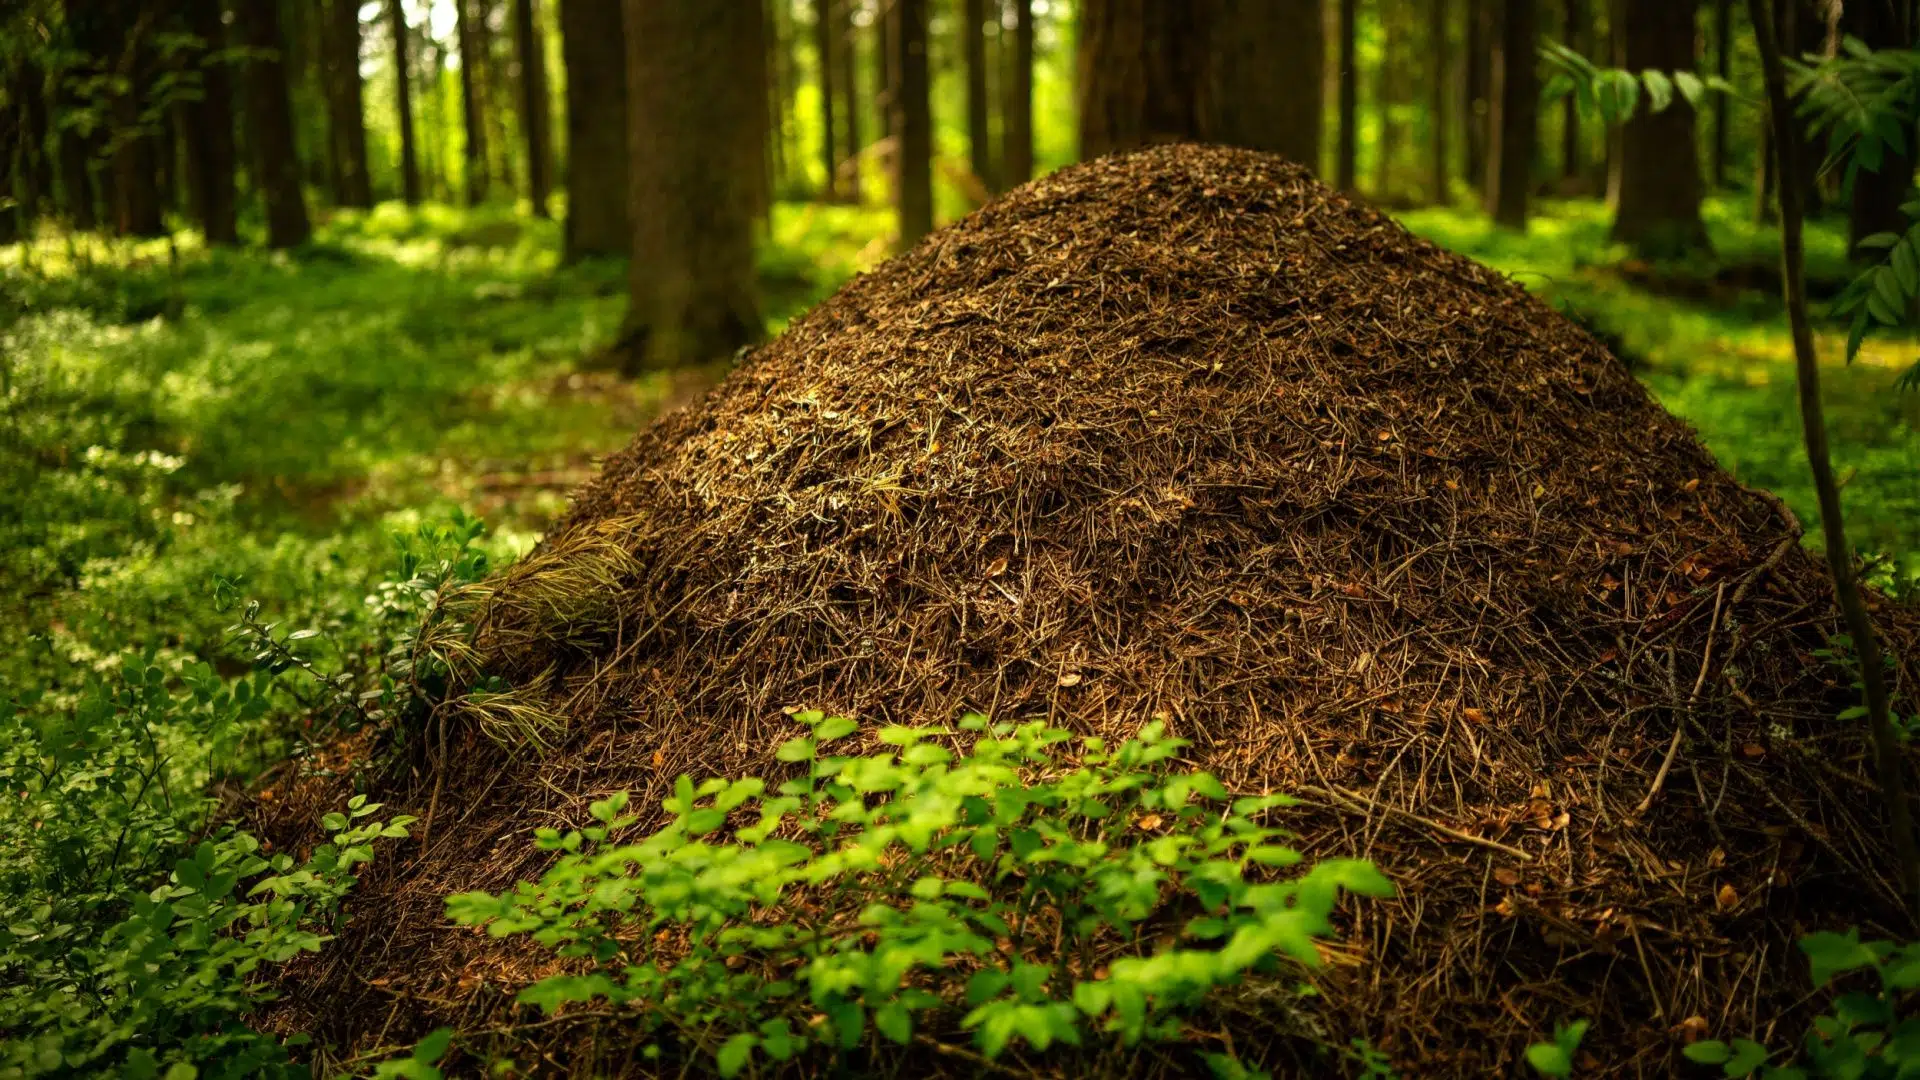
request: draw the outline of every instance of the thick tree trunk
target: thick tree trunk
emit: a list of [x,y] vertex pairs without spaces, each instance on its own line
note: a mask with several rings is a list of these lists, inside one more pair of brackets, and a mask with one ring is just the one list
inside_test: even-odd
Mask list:
[[1449,121],[1452,79],[1448,30],[1452,5],[1450,0],[1430,0],[1427,34],[1429,87],[1427,108],[1429,129],[1428,193],[1430,201],[1438,206],[1451,203],[1450,142]]
[[[1568,94],[1562,100],[1561,176],[1563,183],[1571,184],[1579,180],[1583,171],[1582,136],[1579,110],[1576,95]],[[1585,0],[1565,0],[1562,15],[1562,43],[1568,50],[1585,55],[1584,39],[1590,30]]]
[[852,18],[853,0],[834,0],[836,53],[840,68],[834,82],[841,95],[841,110],[844,128],[841,193],[847,201],[857,203],[861,201],[860,155],[863,148],[860,115],[864,103],[860,90],[858,55],[858,38]]
[[1321,0],[1212,0],[1207,30],[1210,76],[1204,84],[1201,139],[1276,153],[1318,172],[1319,167],[1324,85],[1324,28]]
[[310,225],[301,188],[300,164],[295,146],[292,107],[277,4],[272,3],[242,4],[240,14],[242,38],[255,53],[246,66],[247,115],[256,164],[255,175],[265,204],[269,247],[281,249],[299,246],[310,239]]
[[790,110],[793,64],[790,24],[791,12],[790,5],[769,2],[766,6],[767,35],[772,51],[769,64],[768,97],[768,167],[770,192],[779,190],[788,175],[788,116]]
[[1404,41],[1399,24],[1397,8],[1385,0],[1379,0],[1376,6],[1382,31],[1384,61],[1374,72],[1374,104],[1377,120],[1377,136],[1373,188],[1375,198],[1386,202],[1392,195],[1393,169],[1403,135],[1394,109],[1400,98],[1400,76],[1406,69]]
[[[1727,183],[1727,165],[1729,141],[1727,125],[1728,117],[1728,93],[1715,93],[1711,96],[1713,119],[1713,138],[1711,152],[1710,174],[1712,187],[1716,190],[1724,190]],[[1716,74],[1723,80],[1731,79],[1732,19],[1731,0],[1715,0],[1713,32]]]
[[1007,50],[1007,70],[1003,130],[1003,182],[1010,186],[1028,182],[1034,173],[1033,116],[1034,29],[1031,0],[1011,0],[1014,23],[1012,30],[1012,47]]
[[328,39],[324,53],[326,64],[324,75],[329,119],[329,135],[334,171],[335,198],[339,205],[367,209],[373,202],[365,127],[363,84],[359,68],[361,37],[358,0],[329,0],[324,24]]
[[764,118],[765,41],[760,6],[752,3],[662,3],[655,0],[625,0],[633,239],[627,341],[629,369],[664,367],[726,359],[763,330],[755,291],[754,216]]
[[[1899,207],[1911,198],[1915,165],[1914,145],[1916,132],[1910,123],[1898,148],[1890,144],[1878,171],[1859,170],[1854,178],[1848,206],[1848,241],[1856,259],[1876,262],[1884,254],[1877,251],[1860,251],[1855,247],[1861,239],[1879,232],[1904,232],[1910,223]],[[1876,50],[1905,50],[1914,44],[1913,30],[1907,14],[1886,1],[1856,2],[1844,5],[1843,30]]]
[[565,258],[569,261],[592,255],[627,255],[632,249],[632,231],[629,221],[628,99],[624,21],[620,0],[561,0],[560,14],[568,99],[566,112],[569,191],[565,227]]
[[987,16],[987,0],[962,0],[962,33],[966,67],[966,112],[970,167],[974,175],[988,191],[998,190],[991,143],[988,87],[988,62],[984,26]]
[[812,9],[814,20],[816,63],[820,105],[821,141],[821,159],[825,175],[822,197],[833,201],[841,190],[838,181],[839,141],[836,131],[836,95],[834,81],[836,70],[832,10],[833,0],[813,0]]
[[190,209],[210,246],[237,245],[233,88],[230,64],[217,57],[226,47],[220,0],[185,0],[183,6],[189,31],[205,43],[201,56],[211,58],[200,64],[201,86],[200,100],[183,103]]
[[124,2],[117,4],[104,4],[90,12],[92,24],[81,41],[97,41],[107,46],[98,54],[105,57],[120,86],[110,96],[108,114],[113,134],[111,170],[115,230],[122,236],[153,237],[166,235],[159,187],[156,138],[147,128],[142,116],[150,78],[152,20]]
[[1350,192],[1357,190],[1358,61],[1357,56],[1357,0],[1338,0],[1336,33],[1338,44],[1337,96],[1338,130],[1335,159],[1335,183],[1340,190]]
[[[1702,189],[1697,153],[1695,111],[1677,94],[1667,109],[1656,112],[1643,106],[1619,131],[1619,147],[1610,176],[1609,193],[1615,214],[1611,237],[1648,257],[1673,257],[1710,246],[1700,212]],[[1665,72],[1695,69],[1695,19],[1698,0],[1623,0],[1620,66],[1637,73],[1651,68]]]
[[1079,11],[1078,78],[1081,158],[1089,159],[1120,150],[1197,138],[1203,127],[1206,33],[1203,11],[1179,0],[1085,0]]
[[[482,74],[485,68],[469,0],[454,0],[456,42],[460,55],[460,82],[461,86],[466,200],[473,207],[485,202],[490,177],[482,91]],[[570,101],[576,96],[572,80],[576,77],[574,51],[582,46],[575,40],[582,32],[604,37],[612,30],[611,38],[596,43],[602,52],[611,54],[616,67],[624,67],[624,47],[618,32],[618,0],[562,0],[562,22]],[[604,10],[598,15],[603,24],[584,30],[576,24],[575,8],[612,9],[615,21],[606,26]],[[613,130],[621,146],[620,158],[624,161],[624,121]],[[624,184],[619,197],[624,206]]]
[[1490,106],[1485,204],[1497,225],[1523,230],[1527,223],[1533,162],[1537,145],[1536,0],[1501,0],[1502,12],[1490,62]]
[[893,68],[898,78],[894,125],[898,138],[896,193],[898,213],[898,245],[902,250],[909,249],[933,229],[933,206],[931,179],[932,131],[930,99],[931,88],[927,46],[928,14],[926,0],[894,0]]
[[408,60],[409,30],[406,20],[403,0],[388,0],[388,9],[394,53],[394,64],[400,144],[400,161],[403,199],[409,205],[417,205],[422,199],[421,178],[416,150],[411,88],[412,70]]
[[552,163],[549,104],[544,42],[534,8],[534,0],[513,0],[514,38],[519,71],[520,115],[525,147],[528,196],[535,217],[550,217],[549,203]]

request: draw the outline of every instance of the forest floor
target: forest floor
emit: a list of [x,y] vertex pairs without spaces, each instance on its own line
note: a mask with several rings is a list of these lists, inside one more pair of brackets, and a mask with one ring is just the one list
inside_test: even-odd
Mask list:
[[[214,606],[211,580],[224,578],[283,618],[322,620],[365,595],[392,557],[390,534],[462,509],[487,520],[496,557],[526,550],[601,456],[623,445],[648,417],[713,381],[712,368],[623,379],[593,364],[622,318],[625,274],[615,264],[558,265],[558,227],[496,210],[386,207],[364,214],[334,214],[299,256],[46,239],[0,264],[0,475],[12,494],[0,524],[0,681],[54,685],[127,649],[216,655],[227,615]],[[1525,236],[1491,230],[1476,213],[1422,209],[1402,216],[1412,229],[1503,270],[1606,335],[1666,406],[1695,423],[1716,456],[1745,481],[1781,493],[1818,535],[1801,456],[1788,337],[1773,285],[1774,238],[1731,200],[1708,207],[1718,258],[1682,266],[1646,267],[1607,247],[1605,210],[1594,201],[1550,202]],[[1893,390],[1894,377],[1912,360],[1912,340],[1870,342],[1857,363],[1843,365],[1839,331],[1822,334],[1836,456],[1857,546],[1879,558],[1878,580],[1905,589],[1920,576],[1920,398]],[[889,214],[876,208],[780,204],[761,259],[771,331],[883,255]],[[1828,291],[1846,274],[1839,225],[1821,223],[1811,236],[1813,278]]]

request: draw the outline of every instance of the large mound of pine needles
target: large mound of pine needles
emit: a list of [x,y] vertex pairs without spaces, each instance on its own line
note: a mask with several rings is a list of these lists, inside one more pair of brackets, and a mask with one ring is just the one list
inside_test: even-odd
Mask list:
[[[622,788],[654,807],[677,775],[770,775],[796,706],[891,723],[947,724],[966,708],[1119,736],[1160,714],[1232,788],[1299,794],[1306,852],[1371,857],[1400,885],[1399,900],[1353,905],[1339,964],[1317,977],[1332,1043],[1365,1036],[1415,1075],[1502,1075],[1560,1019],[1592,1018],[1588,1047],[1609,1072],[1667,1075],[1687,1033],[1747,1034],[1799,1000],[1807,982],[1793,939],[1812,928],[1897,919],[1874,786],[1857,725],[1834,720],[1852,693],[1846,673],[1815,655],[1837,630],[1828,584],[1782,503],[1735,483],[1592,337],[1497,274],[1433,247],[1276,157],[1178,146],[1078,165],[1016,191],[847,287],[746,361],[701,403],[659,421],[609,463],[542,548],[498,582],[477,641],[489,672],[533,688],[564,725],[547,752],[498,750],[477,727],[387,800],[432,815],[425,847],[388,862],[362,886],[355,929],[292,979],[285,1017],[352,1045],[500,1017],[542,959],[446,923],[442,898],[539,874],[531,829],[583,820],[585,801]],[[1913,620],[1883,609],[1893,656],[1913,657]],[[556,1053],[618,1038],[555,1027]]]

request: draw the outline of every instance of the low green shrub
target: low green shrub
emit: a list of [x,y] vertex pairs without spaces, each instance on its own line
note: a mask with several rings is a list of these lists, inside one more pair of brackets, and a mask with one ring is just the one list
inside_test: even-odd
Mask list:
[[[1022,1043],[1036,1053],[1057,1045],[1186,1039],[1180,1020],[1219,988],[1315,969],[1342,892],[1388,896],[1392,887],[1369,862],[1339,858],[1308,865],[1271,820],[1290,800],[1279,794],[1234,798],[1213,775],[1177,766],[1184,740],[1167,737],[1158,721],[1115,748],[1038,722],[994,724],[971,714],[954,731],[890,726],[872,733],[883,749],[860,755],[829,755],[824,748],[857,733],[853,721],[808,712],[796,718],[810,730],[779,747],[779,759],[804,766],[805,775],[771,786],[758,779],[680,779],[665,806],[673,821],[638,840],[623,837],[638,820],[622,794],[591,804],[595,824],[575,830],[540,829],[537,844],[561,855],[544,877],[503,894],[469,893],[449,898],[449,917],[497,936],[524,935],[583,966],[525,988],[517,1000],[549,1012],[580,1002],[603,1002],[649,1039],[648,1056],[692,1064],[706,1057],[728,1077],[759,1055],[777,1062],[963,1038],[989,1060]],[[1224,1053],[1211,1062],[1222,1075],[1255,1075]]]

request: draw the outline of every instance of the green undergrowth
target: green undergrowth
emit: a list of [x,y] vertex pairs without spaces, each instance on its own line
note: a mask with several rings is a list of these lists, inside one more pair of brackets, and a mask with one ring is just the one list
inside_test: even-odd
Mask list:
[[[1801,441],[1791,343],[1779,295],[1777,229],[1754,226],[1745,200],[1713,199],[1705,207],[1716,255],[1659,267],[1636,263],[1606,241],[1607,216],[1603,204],[1590,200],[1549,202],[1524,235],[1491,228],[1481,214],[1423,209],[1401,216],[1412,230],[1498,269],[1598,331],[1668,408],[1692,423],[1721,464],[1747,484],[1776,492],[1793,507],[1817,547],[1819,518]],[[1895,382],[1920,349],[1911,337],[1875,336],[1851,365],[1844,362],[1846,325],[1822,318],[1817,339],[1835,468],[1842,480],[1850,536],[1858,550],[1876,560],[1875,577],[1883,584],[1909,590],[1920,577],[1920,396],[1896,389]],[[1820,220],[1808,230],[1809,274],[1817,292],[1830,296],[1852,275],[1845,258],[1845,222]]]

